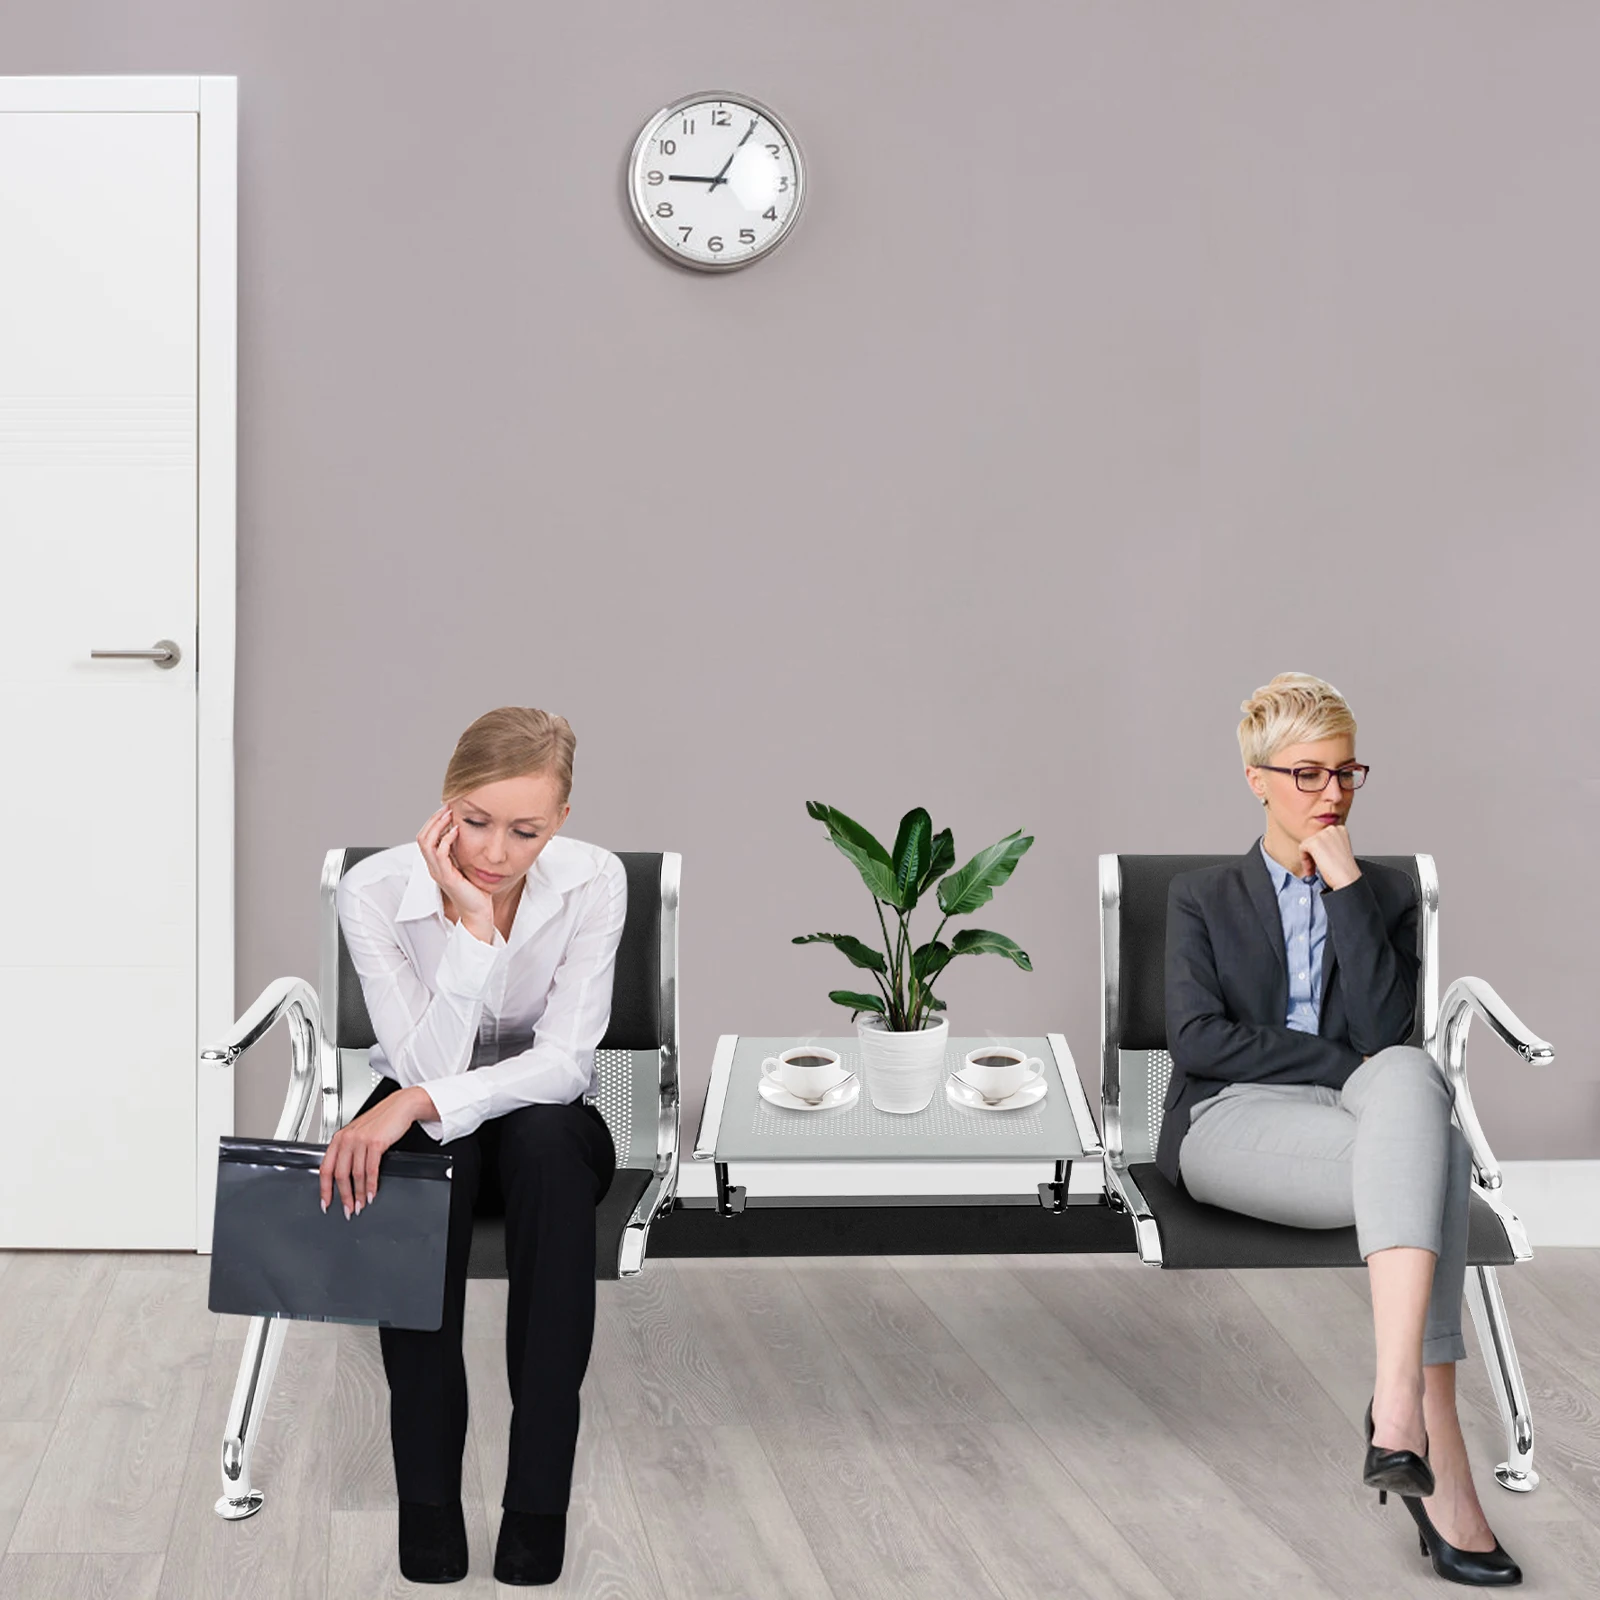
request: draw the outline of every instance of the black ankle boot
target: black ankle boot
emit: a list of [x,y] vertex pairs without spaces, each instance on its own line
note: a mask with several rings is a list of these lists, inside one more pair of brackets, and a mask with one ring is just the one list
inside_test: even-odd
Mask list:
[[399,1563],[402,1576],[415,1583],[444,1583],[460,1581],[468,1573],[468,1545],[462,1506],[459,1500],[446,1505],[436,1505],[400,1500],[399,1505]]
[[494,1564],[494,1577],[500,1584],[529,1586],[552,1584],[559,1578],[563,1568],[566,1527],[566,1514],[542,1514],[506,1509],[502,1513]]

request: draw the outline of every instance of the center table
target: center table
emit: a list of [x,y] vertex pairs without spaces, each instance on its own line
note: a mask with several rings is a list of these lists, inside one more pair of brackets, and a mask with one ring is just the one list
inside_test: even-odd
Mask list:
[[[735,1161],[1022,1162],[1054,1161],[1055,1179],[1039,1184],[1040,1203],[1052,1211],[1065,1211],[1071,1162],[1102,1155],[1102,1146],[1065,1037],[1056,1034],[948,1039],[945,1074],[960,1069],[968,1052],[1004,1044],[1041,1059],[1049,1090],[1039,1102],[1018,1109],[988,1110],[956,1105],[946,1096],[944,1075],[927,1108],[907,1115],[876,1110],[865,1082],[857,1037],[721,1036],[716,1050],[692,1158],[715,1164],[718,1212],[728,1217],[744,1211],[745,1187],[728,1183],[728,1164]],[[814,1111],[799,1111],[768,1103],[758,1091],[763,1059],[801,1044],[823,1046],[840,1054],[844,1066],[863,1078],[861,1093],[848,1105]]]

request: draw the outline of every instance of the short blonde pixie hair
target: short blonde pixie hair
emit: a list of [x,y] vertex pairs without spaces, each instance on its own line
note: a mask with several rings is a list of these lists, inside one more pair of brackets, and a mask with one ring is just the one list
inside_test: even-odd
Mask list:
[[448,803],[494,781],[535,774],[548,774],[556,780],[560,793],[560,804],[566,805],[571,790],[575,735],[565,718],[532,707],[500,707],[477,718],[459,738],[444,778],[441,798]]
[[1240,705],[1244,716],[1238,727],[1238,741],[1245,766],[1267,765],[1278,751],[1292,744],[1308,743],[1349,733],[1353,740],[1357,725],[1348,703],[1334,686],[1308,674],[1290,672],[1277,675]]

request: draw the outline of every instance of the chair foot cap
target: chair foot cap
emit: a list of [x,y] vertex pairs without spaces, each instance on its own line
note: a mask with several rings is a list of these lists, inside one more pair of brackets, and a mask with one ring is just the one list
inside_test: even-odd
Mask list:
[[1519,1493],[1528,1493],[1537,1488],[1540,1481],[1537,1472],[1530,1467],[1525,1471],[1517,1471],[1507,1463],[1501,1463],[1493,1470],[1496,1481],[1505,1489]]

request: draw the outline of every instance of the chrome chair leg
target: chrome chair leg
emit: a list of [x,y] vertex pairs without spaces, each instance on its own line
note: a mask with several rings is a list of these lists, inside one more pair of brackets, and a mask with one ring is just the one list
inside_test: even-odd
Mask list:
[[1466,1284],[1467,1298],[1506,1434],[1508,1459],[1495,1467],[1494,1476],[1502,1487],[1517,1492],[1531,1492],[1540,1482],[1532,1464],[1533,1432],[1530,1407],[1496,1274],[1492,1265],[1469,1268]]
[[262,1492],[250,1486],[250,1458],[268,1398],[286,1329],[284,1318],[254,1317],[250,1322],[238,1377],[229,1413],[221,1452],[222,1494],[213,1509],[226,1520],[243,1520],[259,1510],[263,1502]]

